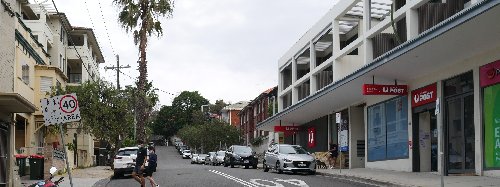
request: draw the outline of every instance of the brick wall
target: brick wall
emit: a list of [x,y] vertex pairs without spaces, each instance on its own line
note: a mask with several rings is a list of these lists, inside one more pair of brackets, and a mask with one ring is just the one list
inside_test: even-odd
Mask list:
[[[0,92],[13,92],[14,86],[15,48],[15,21],[17,21],[17,17],[11,17],[8,11],[5,11],[6,7],[1,2],[0,4],[0,47]],[[16,0],[0,0],[3,2],[9,3],[12,10],[17,10],[17,4]]]
[[229,113],[231,121],[231,124],[234,126],[239,128],[240,124],[240,117],[237,115],[239,111],[237,110],[230,110]]

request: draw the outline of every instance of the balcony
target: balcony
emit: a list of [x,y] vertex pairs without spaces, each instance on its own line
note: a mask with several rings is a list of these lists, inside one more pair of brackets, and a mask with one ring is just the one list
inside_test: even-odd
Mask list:
[[24,23],[27,27],[31,29],[33,34],[38,36],[38,42],[39,42],[44,45],[44,50],[47,51],[48,44],[53,45],[53,41],[54,35],[52,31],[48,25],[44,20],[23,20]]

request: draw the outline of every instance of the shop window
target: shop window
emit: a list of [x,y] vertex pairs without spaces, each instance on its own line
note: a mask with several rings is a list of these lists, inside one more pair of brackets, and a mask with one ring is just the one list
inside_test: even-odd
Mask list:
[[404,158],[408,158],[408,117],[407,119],[408,111],[408,107],[407,96],[402,96],[397,98],[386,101],[370,107],[368,109],[368,161],[373,161]]

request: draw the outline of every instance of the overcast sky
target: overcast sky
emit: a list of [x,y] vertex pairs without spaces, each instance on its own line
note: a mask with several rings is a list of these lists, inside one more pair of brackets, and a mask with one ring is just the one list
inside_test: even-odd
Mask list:
[[[174,3],[174,10],[172,18],[163,20],[164,35],[160,38],[152,37],[147,50],[148,70],[148,79],[153,81],[155,87],[167,92],[159,92],[161,105],[170,105],[174,97],[184,90],[193,91],[198,91],[213,104],[218,99],[233,103],[243,100],[251,100],[265,90],[278,84],[278,59],[313,25],[334,5],[335,0],[179,0]],[[114,83],[116,79],[116,71],[106,70],[102,67],[116,65],[115,53],[120,55],[120,65],[129,65],[133,67],[121,71],[135,78],[139,74],[137,70],[138,50],[134,44],[131,35],[126,33],[117,22],[118,9],[110,1],[86,0],[55,0],[58,9],[67,15],[72,26],[77,26],[93,28],[104,56],[106,63],[101,65],[100,71],[101,77]],[[121,86],[133,84],[133,79],[121,74],[120,79]]]

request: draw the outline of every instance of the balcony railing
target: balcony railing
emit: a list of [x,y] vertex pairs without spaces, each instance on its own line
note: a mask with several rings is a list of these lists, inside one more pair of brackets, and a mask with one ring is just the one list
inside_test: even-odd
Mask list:
[[69,77],[69,83],[74,83],[81,84],[82,80],[82,74],[71,74],[70,72]]

